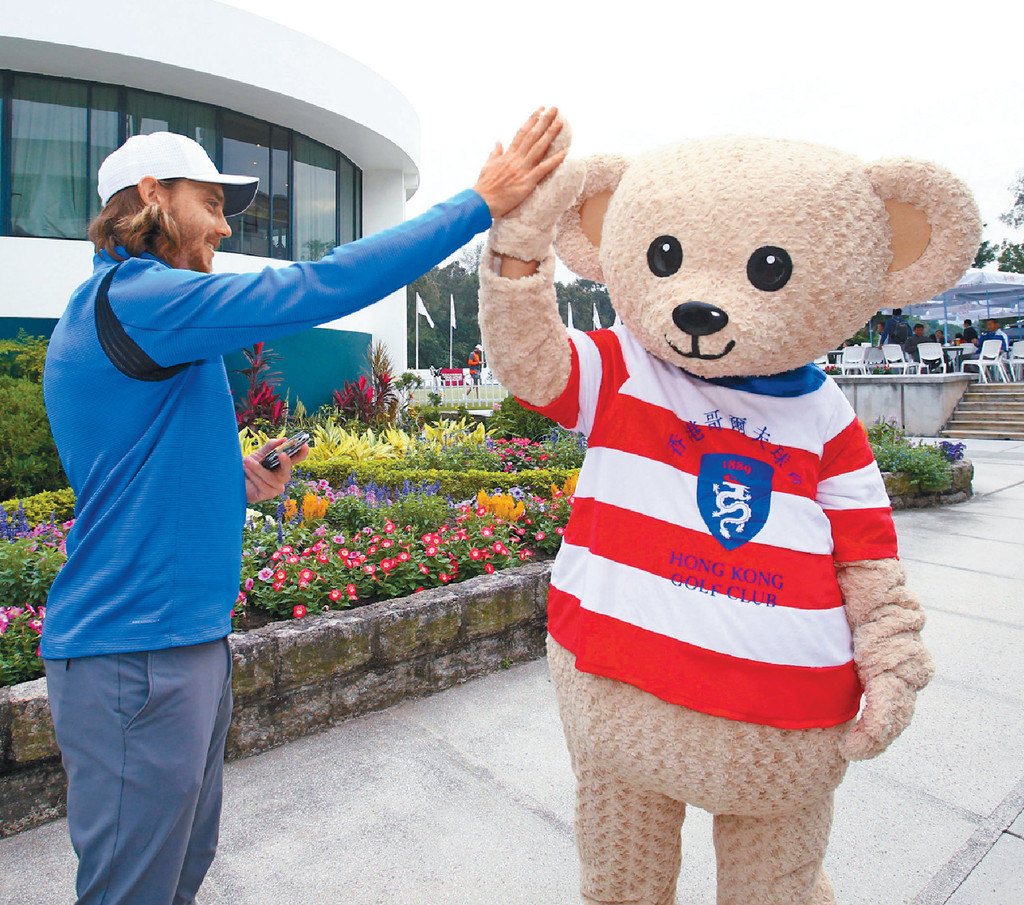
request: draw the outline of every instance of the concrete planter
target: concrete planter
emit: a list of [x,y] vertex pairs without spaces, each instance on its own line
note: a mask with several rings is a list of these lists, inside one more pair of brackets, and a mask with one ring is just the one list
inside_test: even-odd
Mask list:
[[[234,714],[227,745],[228,760],[245,757],[320,730],[348,718],[388,707],[408,698],[424,696],[508,665],[541,657],[545,649],[547,588],[551,563],[535,563],[404,598],[296,621],[276,623],[229,639],[234,656]],[[16,833],[61,816],[66,804],[66,781],[52,727],[44,679],[0,689],[0,837]]]
[[904,474],[882,473],[893,510],[936,506],[964,502],[973,495],[972,481],[974,470],[971,460],[962,460],[951,465],[953,472],[951,486],[940,491],[926,491],[921,489],[919,484]]

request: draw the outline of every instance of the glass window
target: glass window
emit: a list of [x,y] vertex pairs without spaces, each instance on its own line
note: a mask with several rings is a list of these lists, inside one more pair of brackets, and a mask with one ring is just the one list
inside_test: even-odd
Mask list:
[[352,164],[341,156],[339,164],[340,210],[340,230],[339,243],[343,244],[352,241],[358,237],[355,220],[355,179],[357,170]]
[[126,126],[127,136],[163,131],[169,131],[184,135],[198,142],[215,161],[217,148],[216,115],[214,107],[187,100],[130,90],[127,95]]
[[103,160],[118,147],[118,90],[112,87],[95,85],[91,86],[89,118],[88,211],[90,220],[99,213],[100,203],[97,186],[98,180],[98,169]]
[[290,194],[289,190],[290,172],[289,156],[290,132],[278,127],[273,127],[272,136],[271,175],[271,257],[282,259],[289,259],[290,209]]
[[86,85],[18,75],[14,80],[12,100],[11,169],[11,231],[14,236],[85,238],[88,220],[88,89]]
[[225,250],[292,260],[317,260],[337,244],[351,241],[361,236],[362,172],[337,151],[283,127],[214,106],[153,93],[109,85],[7,72],[0,75],[0,124],[10,123],[10,130],[1,137],[0,146],[6,153],[0,168],[0,228],[18,236],[84,239],[90,220],[98,214],[97,169],[124,137],[168,130],[189,136],[199,142],[224,172],[256,175],[261,184],[251,208],[230,222],[234,235],[221,245]]
[[338,244],[337,231],[337,174],[338,153],[297,133],[294,138],[293,185],[294,225],[292,254],[299,260],[318,260]]
[[255,199],[245,212],[229,221],[234,235],[220,244],[223,250],[263,256],[269,256],[271,202],[270,153],[270,124],[226,111],[223,120],[223,173],[259,177],[260,183]]

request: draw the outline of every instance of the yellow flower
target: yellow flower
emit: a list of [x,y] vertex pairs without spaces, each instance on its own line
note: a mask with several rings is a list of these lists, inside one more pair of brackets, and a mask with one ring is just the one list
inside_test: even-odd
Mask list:
[[307,522],[323,519],[326,514],[328,506],[328,500],[316,497],[315,495],[307,493],[304,497],[302,506],[303,520]]

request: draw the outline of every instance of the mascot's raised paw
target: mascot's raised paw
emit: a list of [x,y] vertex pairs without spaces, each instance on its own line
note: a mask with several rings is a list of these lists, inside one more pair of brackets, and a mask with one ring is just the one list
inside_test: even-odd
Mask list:
[[[935,164],[903,158],[870,163],[826,147],[779,139],[728,137],[687,141],[629,159],[609,154],[587,159],[581,189],[577,162],[568,159],[519,214],[495,225],[490,251],[540,265],[495,273],[488,259],[481,266],[480,324],[492,369],[506,387],[528,405],[589,440],[568,528],[551,573],[548,659],[577,784],[576,833],[585,903],[673,903],[682,855],[680,829],[690,804],[713,813],[719,905],[831,905],[837,900],[822,867],[831,827],[834,794],[851,760],[878,755],[907,725],[934,668],[921,639],[924,612],[904,584],[888,497],[864,429],[839,386],[810,362],[856,333],[877,311],[929,298],[954,284],[974,259],[982,230],[977,208],[963,182]],[[547,242],[554,231],[557,256],[580,277],[605,283],[620,323],[605,331],[567,331],[559,318]],[[554,230],[552,216],[567,205]]]
[[[495,221],[490,230],[488,246],[495,255],[506,255],[524,261],[540,261],[549,255],[557,222],[566,209],[576,201],[585,179],[585,165],[580,160],[566,160],[552,173],[544,179],[527,199],[507,215]],[[563,122],[562,129],[548,150],[549,157],[568,147],[571,140],[569,125]]]

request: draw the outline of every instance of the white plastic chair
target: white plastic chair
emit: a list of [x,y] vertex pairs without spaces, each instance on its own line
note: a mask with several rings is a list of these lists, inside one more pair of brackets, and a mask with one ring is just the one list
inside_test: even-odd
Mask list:
[[884,344],[881,349],[884,359],[884,364],[890,368],[893,372],[902,373],[919,372],[921,366],[917,361],[907,360],[901,347],[896,344]]
[[863,346],[849,346],[842,349],[842,356],[839,363],[840,369],[842,374],[855,373],[866,374],[864,360],[865,352],[868,350]]
[[1002,340],[985,340],[982,344],[978,359],[963,360],[961,368],[965,374],[968,367],[974,367],[978,369],[979,376],[981,383],[988,383],[987,369],[992,369],[994,378],[1002,382],[1010,382],[1002,357],[1003,351]]
[[814,359],[812,363],[820,368],[824,369],[829,366],[828,358],[827,354]]
[[1021,381],[1024,377],[1024,340],[1019,340],[1014,342],[1011,348],[1009,357],[1005,363],[1015,381]]
[[920,363],[918,373],[926,373],[926,367],[929,372],[933,364],[938,365],[942,373],[946,373],[947,369],[945,359],[943,352],[942,344],[938,343],[921,343],[917,348]]

